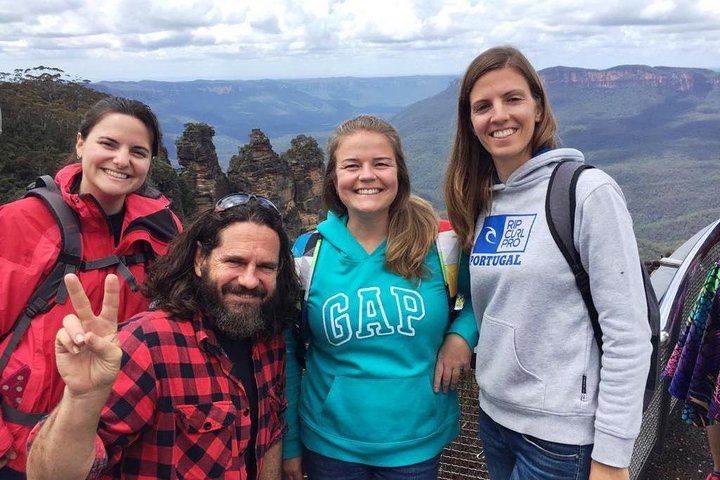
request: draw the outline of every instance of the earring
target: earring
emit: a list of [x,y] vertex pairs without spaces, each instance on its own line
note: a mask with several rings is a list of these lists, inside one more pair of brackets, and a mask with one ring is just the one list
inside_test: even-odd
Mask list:
[[83,160],[82,159],[81,155],[80,154],[76,154],[78,162],[79,161]]

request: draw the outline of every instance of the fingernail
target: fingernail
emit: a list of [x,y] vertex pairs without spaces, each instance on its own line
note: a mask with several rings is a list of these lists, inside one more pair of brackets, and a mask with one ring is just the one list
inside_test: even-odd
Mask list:
[[76,335],[76,343],[83,343],[84,341],[84,335],[79,333],[79,334]]
[[73,346],[72,349],[73,353],[76,354],[80,353],[80,349],[76,346]]

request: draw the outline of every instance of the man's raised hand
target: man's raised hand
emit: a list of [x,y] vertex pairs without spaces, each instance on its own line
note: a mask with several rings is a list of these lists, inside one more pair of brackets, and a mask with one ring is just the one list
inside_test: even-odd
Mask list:
[[93,312],[90,302],[77,276],[69,273],[64,279],[70,299],[75,310],[75,314],[68,314],[63,320],[63,326],[56,335],[55,350],[58,370],[66,385],[66,394],[79,397],[91,394],[107,395],[119,372],[122,355],[117,339],[117,319],[119,303],[119,285],[117,277],[112,274],[106,276],[102,308],[98,316]]

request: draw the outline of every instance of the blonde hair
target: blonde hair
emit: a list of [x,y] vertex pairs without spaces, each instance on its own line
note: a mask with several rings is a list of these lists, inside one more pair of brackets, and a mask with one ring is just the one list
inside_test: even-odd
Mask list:
[[477,218],[480,214],[489,212],[492,196],[492,188],[495,169],[490,155],[474,134],[470,116],[470,92],[479,78],[492,71],[504,68],[513,68],[525,78],[541,115],[540,121],[536,123],[530,146],[533,153],[545,148],[555,148],[557,144],[556,134],[557,124],[549,104],[549,100],[541,79],[526,57],[516,47],[502,46],[488,49],[475,58],[468,67],[461,84],[458,99],[456,128],[453,145],[446,171],[444,185],[444,194],[449,218],[466,251],[471,248]]
[[437,217],[430,203],[410,193],[410,181],[406,163],[399,136],[394,127],[384,120],[370,115],[361,115],[340,124],[328,141],[328,160],[323,181],[323,199],[327,208],[339,215],[347,215],[348,211],[338,195],[335,185],[337,160],[336,153],[342,139],[361,131],[375,132],[384,136],[392,147],[397,167],[398,185],[397,194],[390,207],[385,265],[387,270],[407,279],[418,279],[426,276],[425,259],[437,236]]

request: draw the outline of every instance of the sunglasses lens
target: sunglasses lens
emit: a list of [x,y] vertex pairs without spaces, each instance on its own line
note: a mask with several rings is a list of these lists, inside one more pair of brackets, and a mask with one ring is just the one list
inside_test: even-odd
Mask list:
[[246,204],[252,200],[255,200],[259,205],[272,210],[278,214],[280,214],[279,210],[268,198],[261,196],[252,194],[240,193],[236,193],[223,197],[216,203],[215,212],[221,212],[237,206]]
[[222,198],[216,203],[215,211],[220,212],[239,205],[245,204],[250,200],[250,196],[246,194],[233,194]]
[[256,201],[257,200],[259,204],[272,209],[276,211],[278,211],[277,207],[268,199],[264,197],[256,197]]

